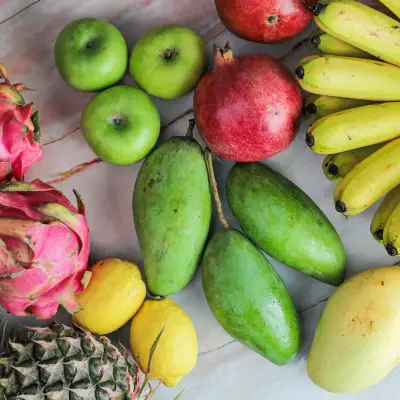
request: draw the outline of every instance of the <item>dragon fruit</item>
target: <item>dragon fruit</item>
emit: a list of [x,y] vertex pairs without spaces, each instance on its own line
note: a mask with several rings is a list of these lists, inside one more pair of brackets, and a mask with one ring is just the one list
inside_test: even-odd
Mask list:
[[89,233],[83,201],[78,193],[74,191],[77,198],[78,208],[74,207],[62,193],[51,186],[37,179],[29,183],[20,182],[8,183],[3,182],[0,186],[0,305],[12,314],[20,316],[32,314],[41,319],[52,318],[56,313],[60,303],[71,313],[75,313],[81,309],[74,295],[83,291],[90,280],[91,273],[87,271],[89,251]]
[[23,90],[32,90],[20,83],[11,84],[4,66],[0,64],[0,77],[5,81],[0,83],[0,180],[9,180],[12,178],[19,180],[23,180],[26,170],[35,162],[41,159],[43,153],[43,149],[38,142],[40,138],[39,119],[39,115],[37,111],[32,114],[33,110],[33,103],[25,104],[25,101],[20,92]]

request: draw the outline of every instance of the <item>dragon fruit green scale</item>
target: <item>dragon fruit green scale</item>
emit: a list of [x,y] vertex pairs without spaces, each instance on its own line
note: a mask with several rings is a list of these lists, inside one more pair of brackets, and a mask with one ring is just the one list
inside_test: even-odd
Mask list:
[[53,187],[37,179],[29,183],[19,182],[0,184],[0,305],[13,315],[22,316],[32,314],[41,319],[49,319],[55,315],[60,304],[71,314],[81,310],[74,294],[82,292],[90,280],[91,273],[87,271],[89,251],[89,233],[83,201],[76,191],[78,207],[74,207],[64,195]]
[[33,114],[33,103],[26,104],[24,99],[20,92],[24,90],[33,90],[20,83],[12,84],[8,78],[7,72],[2,64],[0,64],[0,78],[5,81],[0,83],[0,180],[10,180],[14,178],[17,180],[23,180],[25,172],[32,164],[41,159],[43,150],[39,143],[40,136],[39,117],[38,110]]

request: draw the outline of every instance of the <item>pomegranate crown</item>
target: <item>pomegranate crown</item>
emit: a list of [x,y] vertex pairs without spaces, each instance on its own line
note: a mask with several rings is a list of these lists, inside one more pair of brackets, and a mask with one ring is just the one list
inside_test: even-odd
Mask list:
[[215,63],[216,67],[224,66],[225,65],[231,64],[232,62],[235,58],[233,54],[232,50],[230,46],[230,42],[228,41],[223,49],[216,45],[213,46],[214,50]]

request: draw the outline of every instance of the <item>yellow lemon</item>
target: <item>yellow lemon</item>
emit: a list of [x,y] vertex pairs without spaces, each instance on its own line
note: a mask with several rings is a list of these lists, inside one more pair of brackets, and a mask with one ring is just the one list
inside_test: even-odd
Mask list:
[[131,319],[142,305],[146,295],[146,286],[142,279],[139,268],[135,264],[118,259],[106,259],[95,264],[91,270],[92,276],[88,286],[82,294],[77,295],[78,301],[82,307],[82,311],[76,313],[73,317],[74,322],[93,333],[100,334],[108,334],[118,329]]
[[133,319],[131,329],[130,339],[132,350],[139,365],[144,372],[147,372],[149,358],[151,348],[161,330],[165,327],[164,331],[154,353],[151,368],[151,379],[159,379],[167,386],[176,386],[183,376],[187,374],[195,367],[197,360],[198,347],[196,331],[191,320],[182,308],[169,298],[159,300],[146,300],[143,305]]

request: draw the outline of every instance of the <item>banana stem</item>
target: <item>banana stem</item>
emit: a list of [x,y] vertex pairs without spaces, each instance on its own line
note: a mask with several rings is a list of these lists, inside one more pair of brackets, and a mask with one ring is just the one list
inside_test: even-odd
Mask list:
[[230,226],[227,221],[223,213],[222,204],[219,196],[217,183],[215,177],[212,160],[212,154],[209,148],[206,148],[204,152],[205,152],[205,157],[209,178],[212,191],[214,199],[216,206],[218,218],[224,229],[225,230],[229,230]]
[[193,138],[193,133],[195,125],[195,119],[190,119],[189,121],[189,125],[187,129],[186,136],[187,137]]

